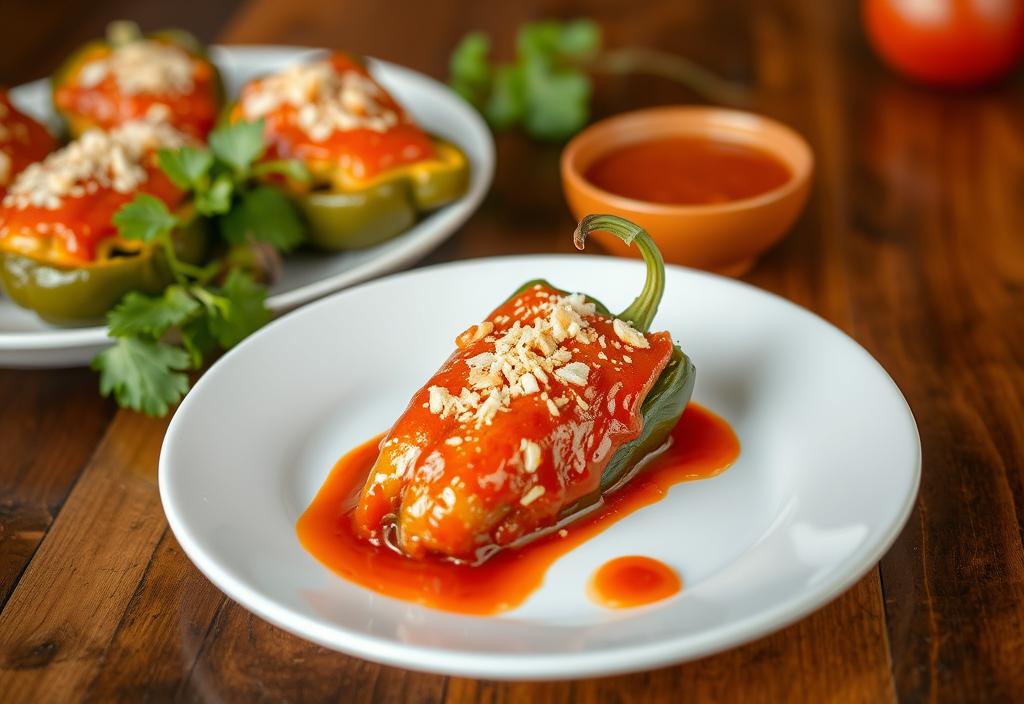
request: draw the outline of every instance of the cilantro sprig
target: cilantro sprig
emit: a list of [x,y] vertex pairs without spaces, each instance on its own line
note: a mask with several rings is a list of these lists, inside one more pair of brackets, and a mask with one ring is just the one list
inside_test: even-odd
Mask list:
[[[232,256],[240,247],[263,247],[285,254],[303,242],[304,231],[300,218],[288,198],[259,179],[268,174],[280,174],[295,181],[309,178],[300,162],[262,160],[266,150],[262,122],[238,122],[212,131],[208,148],[191,146],[158,152],[158,165],[171,181],[189,194],[195,212],[188,215],[171,212],[161,199],[142,193],[120,208],[112,220],[122,239],[144,242],[161,251],[174,280],[157,296],[135,291],[128,293],[107,315],[109,333],[115,343],[95,357],[92,367],[100,373],[100,393],[113,396],[120,405],[154,416],[164,415],[189,389],[188,371],[198,369],[216,348],[229,349],[272,318],[265,304],[266,288],[240,263],[253,258]],[[202,226],[217,233],[226,255],[202,267],[180,260],[175,245],[175,233],[185,228]]]
[[518,30],[515,61],[493,65],[490,59],[491,40],[482,32],[468,33],[455,48],[450,60],[450,85],[479,110],[497,132],[520,126],[533,138],[551,141],[564,140],[579,131],[589,121],[592,92],[591,74],[617,74],[648,73],[680,82],[712,101],[730,104],[742,104],[747,101],[747,89],[721,78],[681,56],[644,48],[625,48],[603,52],[600,27],[591,20],[582,19],[564,22],[548,20],[523,24]]

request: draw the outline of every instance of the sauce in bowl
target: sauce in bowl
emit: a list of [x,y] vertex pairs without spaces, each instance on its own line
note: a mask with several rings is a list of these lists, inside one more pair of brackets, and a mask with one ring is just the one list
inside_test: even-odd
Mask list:
[[779,188],[791,179],[792,173],[784,162],[770,152],[733,141],[693,136],[671,136],[626,144],[599,157],[584,170],[584,178],[602,190],[630,199],[666,205],[711,205],[752,198]]

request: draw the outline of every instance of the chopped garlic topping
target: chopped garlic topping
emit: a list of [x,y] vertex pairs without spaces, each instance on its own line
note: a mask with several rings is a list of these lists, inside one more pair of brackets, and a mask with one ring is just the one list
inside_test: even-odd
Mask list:
[[264,117],[285,105],[295,107],[293,122],[315,142],[326,141],[334,132],[361,129],[385,132],[400,122],[400,115],[383,104],[384,90],[371,79],[357,71],[346,71],[339,73],[328,60],[295,65],[254,83],[244,94],[241,101],[242,112],[248,120]]
[[139,120],[126,123],[108,132],[90,130],[63,148],[50,154],[42,161],[29,166],[16,177],[3,201],[3,206],[21,209],[35,207],[56,210],[62,206],[65,198],[78,198],[105,187],[124,194],[132,193],[147,180],[148,175],[143,163],[145,156],[160,148],[175,148],[184,145],[187,138],[168,124],[156,121]]
[[649,348],[650,344],[644,335],[631,326],[628,322],[617,318],[613,320],[613,330],[618,338],[627,345],[643,349]]
[[150,40],[139,40],[130,42],[115,49],[109,54],[86,63],[78,73],[78,84],[85,88],[95,87],[112,74],[119,90],[126,95],[148,94],[188,94],[193,88],[193,59],[186,51],[178,47]]

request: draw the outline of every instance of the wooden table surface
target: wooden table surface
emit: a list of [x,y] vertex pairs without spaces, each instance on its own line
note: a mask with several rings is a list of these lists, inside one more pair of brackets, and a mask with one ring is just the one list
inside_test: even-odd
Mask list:
[[[0,22],[0,82],[11,84],[43,76],[75,45],[100,33],[108,20],[129,15],[147,27],[180,24],[210,41],[326,45],[379,56],[443,78],[451,46],[469,29],[487,29],[507,51],[519,21],[541,17],[591,15],[602,22],[610,45],[642,44],[680,52],[754,89],[752,108],[796,126],[813,144],[819,164],[809,207],[793,234],[745,278],[831,319],[875,355],[905,392],[920,426],[925,462],[920,495],[907,527],[878,567],[830,605],[780,633],[698,662],[630,676],[574,682],[505,684],[411,673],[342,656],[283,633],[228,600],[188,562],[166,525],[153,478],[165,423],[118,410],[99,396],[89,370],[0,372],[0,701],[114,700],[511,702],[612,701],[1021,701],[1024,696],[1024,410],[1024,80],[968,95],[930,92],[907,84],[882,69],[864,42],[853,2],[521,2],[513,3],[317,0],[49,2],[7,1]],[[424,263],[495,254],[568,250],[571,221],[562,199],[556,168],[559,149],[512,135],[498,139],[498,169],[493,191],[477,215]],[[647,78],[599,82],[598,115],[649,105],[700,101],[685,88]]]

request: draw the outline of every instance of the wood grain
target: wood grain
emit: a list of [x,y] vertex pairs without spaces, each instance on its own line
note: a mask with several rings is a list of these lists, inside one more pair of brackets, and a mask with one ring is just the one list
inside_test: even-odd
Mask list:
[[[152,478],[164,424],[118,411],[94,394],[94,378],[86,371],[0,373],[0,699],[120,701],[580,702],[733,701],[751,702],[1014,701],[1024,700],[1024,552],[1021,539],[1024,468],[1024,205],[1024,79],[972,94],[930,92],[902,82],[880,67],[858,32],[857,2],[574,2],[555,0],[509,3],[299,0],[234,3],[101,1],[88,7],[58,0],[47,7],[21,1],[5,13],[0,79],[15,82],[45,74],[73,46],[119,15],[133,15],[149,27],[180,23],[208,39],[324,45],[380,56],[444,78],[450,46],[466,31],[481,28],[493,34],[497,53],[511,52],[516,25],[530,19],[587,15],[601,21],[611,45],[641,44],[678,52],[751,87],[750,107],[794,125],[813,144],[818,166],[810,205],[794,231],[746,278],[822,315],[855,337],[881,361],[904,391],[918,419],[926,458],[921,495],[908,527],[881,564],[832,604],[772,636],[695,663],[627,676],[571,682],[501,683],[417,674],[340,655],[286,634],[229,601],[193,568],[166,527]],[[493,190],[470,223],[422,263],[521,252],[569,251],[572,222],[563,202],[557,172],[559,148],[510,134],[498,137],[498,169]],[[702,101],[689,90],[652,77],[598,78],[595,116],[656,104]]]

